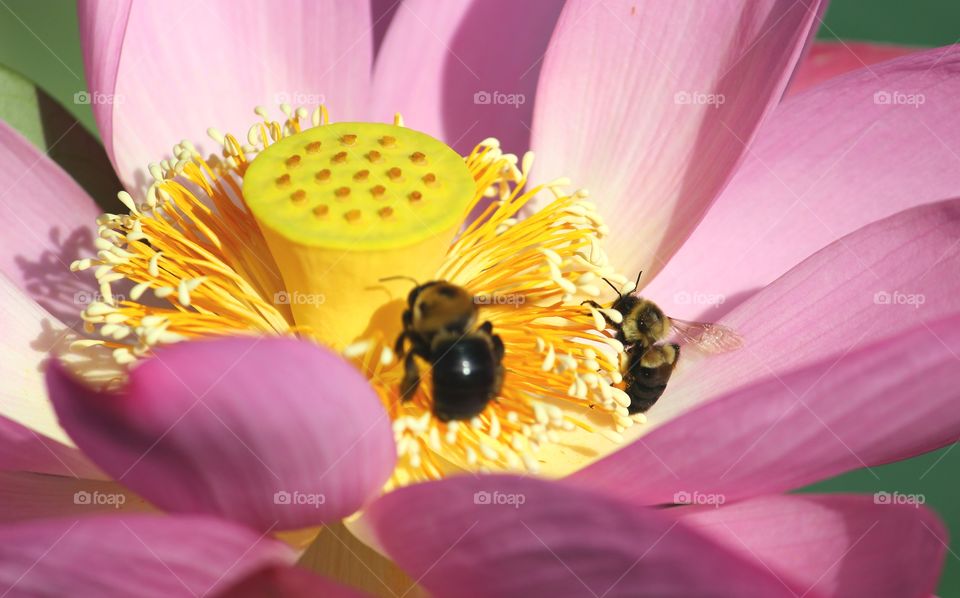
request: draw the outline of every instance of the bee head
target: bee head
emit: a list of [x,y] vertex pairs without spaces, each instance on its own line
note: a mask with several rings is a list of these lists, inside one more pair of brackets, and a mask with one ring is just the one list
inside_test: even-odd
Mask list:
[[641,304],[637,307],[636,316],[638,329],[646,331],[648,335],[655,339],[661,339],[666,337],[670,328],[670,321],[661,309],[655,304],[649,301],[643,300]]
[[431,281],[411,291],[409,300],[412,311],[414,325],[418,330],[434,332],[446,329],[465,329],[470,327],[475,323],[477,308],[471,293],[462,287],[443,281]]

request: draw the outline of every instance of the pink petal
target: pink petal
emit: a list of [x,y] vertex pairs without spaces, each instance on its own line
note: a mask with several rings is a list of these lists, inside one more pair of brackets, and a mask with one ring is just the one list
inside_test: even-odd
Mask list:
[[70,272],[69,267],[74,260],[95,254],[93,226],[99,210],[87,194],[64,171],[17,132],[0,121],[0,238],[0,272],[58,317],[69,323],[76,321],[81,308],[77,302],[77,295],[90,296],[95,286],[88,275]]
[[136,596],[140,597],[197,596],[215,593],[265,569],[292,565],[295,556],[288,547],[253,531],[210,517],[125,516],[52,519],[0,527],[0,590],[16,596]]
[[395,112],[401,111],[408,125],[443,139],[461,152],[469,152],[475,144],[487,137],[497,137],[506,151],[520,155],[527,149],[538,75],[548,40],[564,3],[551,0],[530,0],[520,3],[509,0],[458,0],[439,3],[428,0],[407,0],[400,4],[377,59],[372,96],[372,119],[389,120]]
[[877,340],[886,339],[960,311],[960,244],[960,199],[913,208],[865,226],[818,251],[719,321],[744,337],[745,348],[710,358],[691,367],[679,369],[673,383],[674,394],[651,414],[654,421],[664,421],[699,402],[752,381],[791,370],[833,355],[837,356]]
[[380,489],[394,468],[395,448],[390,422],[373,390],[355,369],[332,352],[311,343],[279,338],[231,338],[173,345],[132,370],[129,383],[121,394],[98,393],[65,374],[61,367],[50,367],[47,380],[50,394],[64,427],[79,446],[110,474],[164,510],[189,513],[215,514],[262,529],[288,529],[315,525],[351,514]]
[[[716,313],[732,307],[828,243],[867,224],[913,206],[960,195],[960,121],[954,117],[960,106],[960,54],[953,48],[944,48],[915,54],[839,77],[784,103],[777,109],[740,172],[695,232],[657,279],[645,291],[669,313],[687,319],[716,319]],[[898,101],[908,102],[911,94],[923,93],[923,105],[875,103],[874,94],[899,93]],[[722,310],[710,307],[723,299]]]
[[[959,437],[960,421],[948,415],[957,411],[948,407],[956,396],[956,358],[960,351],[953,318],[960,312],[960,245],[960,199],[910,209],[865,227],[829,245],[761,291],[720,321],[745,339],[742,349],[699,360],[692,350],[678,368],[665,395],[647,415],[652,426],[662,425],[637,442],[575,475],[581,482],[652,502],[669,502],[676,491],[719,488],[731,498],[794,488],[850,469],[893,461],[936,448]],[[624,474],[637,466],[645,471],[642,482]]]
[[641,508],[556,482],[508,476],[465,476],[410,486],[391,492],[374,503],[367,512],[379,539],[392,558],[430,592],[443,596],[694,596],[714,594],[720,587],[727,596],[769,596],[792,595],[796,588],[778,579],[763,567],[709,541],[662,511]]
[[613,264],[623,271],[643,270],[650,277],[677,250],[729,179],[761,122],[779,100],[816,20],[821,3],[788,1],[680,3],[628,0],[609,2],[570,0],[565,7],[545,57],[533,126],[532,146],[538,155],[536,177],[542,181],[568,176],[575,187],[589,188],[612,230],[607,248]]
[[255,105],[304,104],[311,108],[325,101],[336,120],[350,120],[362,115],[367,99],[372,50],[369,2],[337,2],[333,0],[306,0],[286,2],[281,7],[255,0],[218,0],[199,4],[184,0],[116,5],[85,0],[80,3],[81,32],[86,64],[101,63],[100,67],[88,69],[88,81],[93,101],[109,103],[95,113],[101,131],[112,136],[106,143],[122,181],[129,189],[140,189],[149,178],[145,173],[148,164],[170,156],[172,145],[185,138],[195,142],[202,154],[220,150],[206,136],[207,127],[215,127],[245,140],[249,126],[259,119],[252,112]]
[[51,351],[59,349],[70,336],[68,329],[22,292],[4,275],[0,273],[0,351],[0,363],[0,410],[0,471],[30,471],[84,477],[101,477],[99,470],[73,446],[69,438],[59,424],[43,384],[42,368]]
[[22,472],[0,472],[0,522],[4,523],[28,519],[36,519],[63,516],[84,516],[154,510],[141,498],[116,483],[61,476]]
[[960,396],[960,311],[944,320],[927,322],[866,346],[840,345],[816,363],[788,372],[780,372],[710,400],[654,430],[636,442],[572,475],[573,482],[636,502],[652,504],[682,502],[677,493],[721,494],[729,501],[760,494],[786,491],[857,468],[874,466],[923,453],[960,440],[960,414],[954,407]]
[[794,95],[836,76],[919,51],[917,48],[849,41],[822,41],[812,44],[809,53],[801,63],[790,83],[787,95]]
[[273,598],[313,598],[318,596],[334,598],[347,598],[364,596],[363,594],[330,581],[303,568],[294,567],[266,569],[261,570],[223,593],[231,598],[262,598],[266,596]]
[[[90,89],[103,91],[115,89],[121,53],[130,11],[133,0],[83,0],[78,3],[78,24],[84,43],[84,68]],[[104,101],[90,102],[105,150],[116,168],[116,161],[113,148],[113,103]]]
[[928,596],[935,590],[947,547],[947,534],[939,518],[931,511],[916,504],[923,496],[896,494],[899,504],[883,504],[882,500],[895,496],[889,493],[880,496],[806,495],[765,497],[715,508],[692,508],[674,509],[681,521],[747,559],[756,559],[785,579],[794,580],[803,590],[829,596],[866,596],[877,597]]

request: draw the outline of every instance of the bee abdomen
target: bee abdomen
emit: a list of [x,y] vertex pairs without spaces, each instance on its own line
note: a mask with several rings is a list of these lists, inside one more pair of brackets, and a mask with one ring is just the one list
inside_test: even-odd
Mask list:
[[632,400],[627,410],[632,414],[646,412],[657,402],[665,390],[679,356],[679,345],[656,345],[645,351],[637,350],[628,351],[629,360],[627,373],[624,377],[627,383],[625,391]]
[[433,350],[436,359],[432,361],[432,373],[435,416],[442,421],[459,420],[466,420],[480,414],[498,390],[498,381],[503,377],[499,371],[500,365],[493,354],[489,342],[481,337],[465,337],[465,338],[437,343]]

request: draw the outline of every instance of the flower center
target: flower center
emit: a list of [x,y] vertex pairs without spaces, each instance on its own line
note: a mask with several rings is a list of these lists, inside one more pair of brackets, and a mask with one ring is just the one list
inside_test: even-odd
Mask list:
[[285,138],[260,152],[244,174],[243,197],[262,231],[283,278],[286,293],[279,297],[289,303],[296,324],[309,328],[328,345],[341,348],[358,338],[367,329],[371,316],[384,301],[385,293],[379,279],[399,275],[426,282],[436,273],[475,193],[475,182],[461,156],[441,142],[421,132],[395,125],[374,123],[336,123],[307,129]]
[[[463,158],[441,142],[396,123],[329,123],[323,107],[313,112],[282,106],[286,120],[270,121],[262,108],[255,111],[265,120],[250,127],[245,143],[211,129],[209,134],[223,146],[222,155],[204,157],[186,140],[173,148],[174,159],[149,166],[153,179],[142,202],[122,191],[119,196],[130,212],[99,217],[96,255],[73,263],[73,270],[93,269],[103,298],[87,306],[82,315],[90,337],[72,344],[75,368],[94,384],[122,384],[126,368],[160,345],[196,338],[239,334],[289,335],[338,347],[370,380],[391,418],[400,458],[390,486],[438,478],[457,471],[536,471],[551,476],[567,474],[613,448],[623,431],[645,418],[630,414],[620,369],[625,348],[607,332],[603,314],[583,301],[599,298],[605,279],[626,294],[632,284],[608,263],[601,241],[607,230],[586,192],[567,192],[567,180],[527,187],[533,155],[521,159],[501,151],[497,140],[487,138]],[[502,387],[476,417],[445,422],[436,416],[431,362],[420,354],[415,362],[421,381],[415,393],[401,393],[408,367],[393,352],[411,283],[380,280],[389,277],[415,279],[419,284],[442,280],[461,289],[477,306],[476,325],[502,340]],[[517,218],[529,201],[540,194],[554,199],[528,218]]]

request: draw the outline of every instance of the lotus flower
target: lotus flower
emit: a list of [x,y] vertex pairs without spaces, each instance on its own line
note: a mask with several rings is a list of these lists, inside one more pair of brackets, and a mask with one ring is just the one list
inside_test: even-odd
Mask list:
[[[909,497],[782,494],[826,477],[917,455],[960,439],[960,416],[952,405],[960,382],[959,171],[954,153],[957,55],[949,48],[918,52],[820,82],[780,102],[824,7],[813,1],[665,3],[643,1],[334,3],[80,3],[80,14],[90,92],[105,148],[127,190],[119,195],[127,213],[104,215],[71,179],[5,124],[0,171],[4,200],[4,407],[0,582],[12,594],[199,595],[346,595],[353,591],[312,571],[381,595],[420,586],[438,595],[690,595],[927,596],[935,587],[948,540],[938,517]],[[431,415],[429,390],[398,403],[399,368],[386,330],[400,323],[390,287],[367,288],[390,271],[422,280],[442,276],[488,298],[509,292],[524,303],[481,307],[506,344],[504,389],[498,400],[471,422],[442,422]],[[647,295],[673,316],[718,321],[744,339],[739,351],[682,359],[661,401],[644,417],[625,414],[614,343],[599,312],[579,305],[605,276],[627,293],[638,270]],[[285,107],[284,119],[250,123],[248,108],[269,101],[331,105],[336,116]],[[307,166],[317,185],[336,180],[332,197],[359,204],[322,203],[298,183]],[[403,200],[375,210],[369,202],[388,192]],[[430,150],[391,155],[396,143]],[[402,218],[422,204],[420,227]],[[216,147],[196,142],[210,126]],[[294,567],[303,538],[314,545]],[[80,312],[72,297],[97,298]]]

